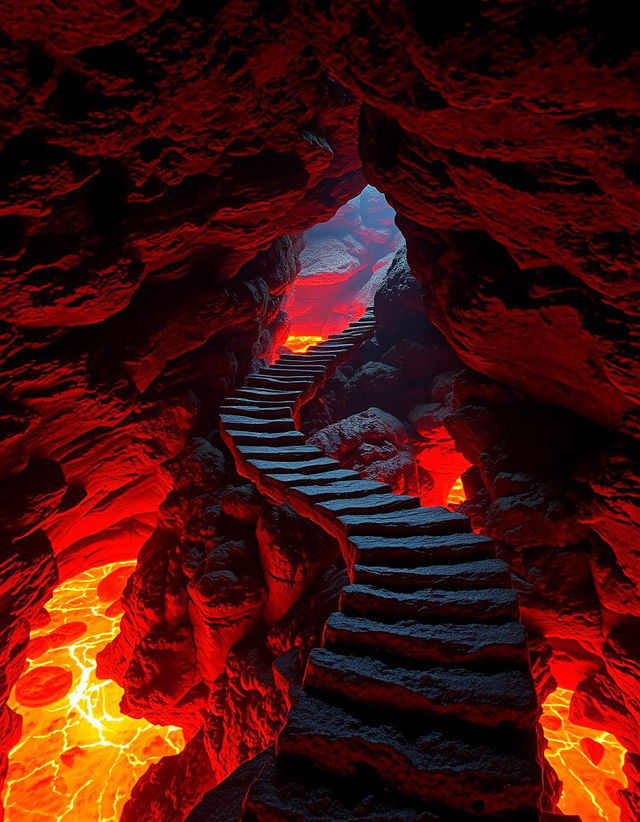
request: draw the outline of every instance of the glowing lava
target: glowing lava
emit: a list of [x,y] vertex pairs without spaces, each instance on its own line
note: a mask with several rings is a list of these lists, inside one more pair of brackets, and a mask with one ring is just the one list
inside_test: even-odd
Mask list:
[[179,752],[185,743],[180,728],[156,726],[121,714],[118,705],[124,691],[112,681],[96,679],[96,655],[118,632],[120,617],[119,598],[126,579],[136,566],[134,561],[109,565],[87,571],[59,586],[48,606],[50,623],[33,631],[28,654],[30,666],[17,683],[10,705],[23,715],[23,738],[11,752],[5,800],[7,822],[117,822],[132,787],[150,765],[164,756]]
[[557,807],[566,815],[580,815],[582,822],[619,822],[621,811],[616,799],[619,791],[627,786],[627,779],[622,770],[626,751],[614,736],[608,733],[585,728],[572,723],[569,718],[569,710],[573,691],[559,688],[545,701],[541,722],[548,745],[545,755],[563,784],[563,792]]
[[446,506],[450,508],[454,508],[458,506],[467,499],[466,497],[463,485],[462,478],[458,477],[450,489],[446,501]]
[[311,335],[292,335],[289,336],[284,344],[288,349],[295,353],[305,353],[311,346],[323,341],[325,338],[321,336]]

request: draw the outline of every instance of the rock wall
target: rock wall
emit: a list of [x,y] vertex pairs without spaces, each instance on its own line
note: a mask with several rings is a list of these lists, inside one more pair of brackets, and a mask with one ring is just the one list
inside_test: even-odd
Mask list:
[[[180,649],[182,664],[169,686],[156,680],[156,703],[149,716],[166,717],[165,706],[195,687],[194,652],[185,625],[186,591],[176,570],[167,530],[155,530],[159,508],[176,484],[179,467],[192,454],[191,437],[211,429],[219,401],[267,349],[278,322],[279,304],[297,271],[299,248],[295,233],[328,216],[363,187],[356,149],[357,101],[322,70],[303,36],[279,12],[236,1],[212,7],[198,2],[111,3],[63,7],[46,2],[8,5],[0,13],[3,57],[0,78],[3,111],[0,302],[2,306],[0,385],[0,526],[3,545],[0,560],[0,779],[6,764],[4,753],[20,735],[20,720],[5,707],[8,694],[23,666],[29,628],[57,581],[101,562],[134,557],[148,538],[142,560],[153,568],[153,605],[137,617],[135,641],[154,625],[164,597],[172,633],[157,638]],[[142,711],[139,699],[155,673],[138,669],[128,680],[127,709]],[[256,559],[255,602],[260,603],[265,587]]]
[[[205,705],[211,685],[234,670],[259,702],[261,653],[268,672],[277,655],[255,642],[239,663],[231,652],[223,670],[195,670],[194,632],[220,652],[244,633],[209,631],[215,613],[206,581],[251,558],[256,575],[229,577],[225,607],[257,635],[276,621],[288,599],[264,563],[273,543],[251,502],[227,474],[212,491],[217,443],[206,439],[222,395],[269,346],[270,330],[280,329],[279,303],[296,270],[296,240],[283,238],[327,217],[362,187],[356,141],[367,177],[397,210],[413,273],[423,282],[430,315],[471,373],[457,384],[450,429],[474,467],[466,480],[477,522],[500,537],[526,592],[531,624],[555,646],[555,673],[576,679],[576,712],[617,731],[633,750],[627,764],[633,782],[638,764],[638,532],[639,340],[637,285],[640,90],[636,81],[640,60],[628,5],[584,2],[443,5],[428,10],[411,0],[292,0],[288,3],[226,2],[85,3],[74,8],[30,0],[1,11],[3,128],[2,169],[2,315],[0,631],[0,707],[21,669],[30,625],[58,579],[106,558],[133,556],[147,539],[138,574],[127,591],[129,622],[109,664],[125,680],[130,710],[184,713],[187,706],[232,723],[240,713],[229,686],[215,712]],[[189,472],[206,483],[211,505],[249,536],[249,545],[208,545],[210,522],[190,501]],[[179,764],[163,763],[152,778],[173,785],[201,767],[203,746],[219,751],[206,722]],[[186,662],[172,671],[171,693],[154,685],[153,644],[156,633]],[[0,749],[7,750],[19,732],[19,721],[3,708],[0,718]],[[251,752],[268,743],[281,715],[274,706],[269,732],[252,738]],[[195,529],[191,562],[177,561],[176,538],[185,549]],[[630,821],[640,805],[633,789],[627,798]],[[567,577],[550,593],[551,568]]]

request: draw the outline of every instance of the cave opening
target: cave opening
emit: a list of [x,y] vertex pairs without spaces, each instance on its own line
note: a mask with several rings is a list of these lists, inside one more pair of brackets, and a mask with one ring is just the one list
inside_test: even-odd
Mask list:
[[301,269],[282,305],[288,316],[289,331],[283,347],[294,352],[304,352],[312,345],[328,338],[330,334],[339,333],[351,322],[361,317],[381,284],[397,250],[403,241],[394,221],[395,213],[382,194],[369,184],[358,195],[339,208],[329,220],[314,226],[305,232],[305,246],[300,256]]
[[[372,373],[372,384],[363,386],[362,396],[364,401],[330,411],[332,418],[343,415],[345,431],[352,418],[363,439],[359,446],[369,449],[369,465],[357,464],[358,443],[343,444],[338,454],[344,466],[357,467],[370,479],[392,480],[391,488],[398,493],[417,493],[424,505],[443,505],[455,509],[466,499],[461,475],[469,466],[442,422],[446,405],[430,394],[435,371],[418,360],[431,357],[444,372],[462,366],[419,306],[419,289],[416,284],[413,306],[397,318],[398,324],[385,333],[381,331],[365,351],[377,369],[388,369],[386,373]],[[394,209],[373,185],[367,184],[360,193],[338,209],[331,218],[310,228],[304,235],[304,247],[300,255],[300,271],[282,305],[289,318],[284,343],[274,351],[273,356],[287,351],[301,353],[360,319],[387,279],[399,251],[401,257],[405,248],[404,238],[396,225]],[[398,443],[389,424],[379,436],[365,426],[358,414],[348,413],[355,410],[373,415],[386,413],[402,433]],[[392,369],[404,370],[406,379],[398,396],[390,396],[375,387],[376,380],[397,378]],[[392,464],[398,447],[406,447],[404,471],[394,473],[381,467],[384,460]],[[308,434],[315,434],[319,427],[316,408],[312,405],[302,429]],[[393,305],[392,312],[402,311],[402,305]],[[330,394],[334,390],[330,382],[324,389]],[[415,402],[423,389],[423,403]],[[365,407],[370,394],[371,406]]]

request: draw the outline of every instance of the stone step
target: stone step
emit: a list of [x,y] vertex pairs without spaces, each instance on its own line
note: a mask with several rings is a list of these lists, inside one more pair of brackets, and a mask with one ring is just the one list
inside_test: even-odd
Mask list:
[[278,369],[298,369],[308,371],[311,373],[321,373],[333,364],[333,358],[327,357],[326,362],[317,362],[303,354],[303,359],[290,361],[279,358],[270,365],[263,367],[271,370]]
[[286,406],[265,407],[261,404],[252,405],[248,404],[234,406],[225,404],[220,407],[220,412],[221,416],[225,414],[242,417],[249,417],[253,419],[270,420],[287,419],[291,421],[290,412],[290,408]]
[[324,473],[327,471],[336,470],[340,467],[338,462],[329,458],[323,457],[314,460],[292,461],[273,459],[247,458],[247,461],[259,471],[267,475],[271,475],[287,473],[296,474],[315,475]]
[[518,598],[515,592],[508,588],[497,588],[473,590],[447,590],[430,588],[410,593],[394,591],[368,585],[352,584],[343,588],[339,607],[346,612],[384,620],[394,619],[398,620],[409,619],[428,622],[438,621],[463,622],[491,622],[517,620],[519,616]]
[[325,626],[323,644],[332,649],[341,649],[372,655],[387,655],[419,662],[474,665],[479,663],[485,666],[528,666],[529,661],[526,632],[522,624],[514,621],[497,624],[474,623],[458,624],[447,623],[427,624],[408,619],[389,624],[364,617],[351,616],[340,612],[330,614]]
[[288,416],[275,418],[259,418],[252,416],[246,416],[238,414],[231,414],[225,413],[220,415],[220,419],[226,428],[232,428],[237,430],[279,432],[286,432],[296,430],[292,418]]
[[316,375],[323,375],[327,372],[327,368],[323,366],[317,366],[309,364],[301,365],[273,364],[275,365],[259,368],[257,373],[267,376],[278,376],[288,377],[293,376],[303,378],[315,378]]
[[453,720],[495,729],[505,723],[520,731],[532,730],[538,720],[538,703],[529,674],[515,669],[492,673],[474,671],[461,667],[440,666],[417,670],[388,665],[372,657],[348,655],[325,648],[315,648],[310,653],[304,679],[304,690],[332,692],[351,702],[375,706],[389,710],[421,713],[438,720]]
[[233,409],[248,407],[258,410],[263,409],[267,410],[282,409],[291,414],[298,403],[300,399],[299,393],[296,393],[296,400],[291,400],[287,399],[283,400],[273,399],[259,399],[250,397],[228,398],[225,402],[226,407]]
[[500,559],[487,559],[474,562],[460,563],[453,565],[437,565],[407,568],[398,568],[355,564],[353,568],[353,582],[388,588],[396,590],[400,589],[415,588],[420,586],[450,589],[466,589],[511,587],[512,581],[509,567]]
[[444,804],[460,812],[472,814],[498,815],[537,808],[540,796],[540,771],[528,749],[525,756],[495,749],[490,745],[464,739],[424,727],[414,727],[411,734],[387,724],[369,724],[346,710],[310,696],[302,691],[292,708],[287,722],[278,740],[278,753],[304,757],[322,769],[340,774],[356,774],[364,765],[373,770],[379,778],[398,791],[422,801]]
[[278,359],[275,364],[282,363],[289,363],[302,364],[307,363],[330,364],[336,361],[335,356],[329,353],[323,354],[312,354],[308,353],[298,354],[292,353],[282,354]]
[[247,400],[255,400],[267,403],[271,402],[286,405],[299,401],[299,392],[290,390],[286,390],[277,387],[272,389],[266,388],[242,386],[244,387],[237,389],[235,393],[231,399]]
[[276,447],[260,446],[243,446],[237,449],[245,459],[254,459],[279,462],[296,462],[304,460],[313,460],[324,458],[323,452],[318,449],[305,445],[301,445],[290,448],[282,449]]
[[[292,485],[290,490],[300,493],[313,502],[321,502],[333,499],[341,499],[358,498],[368,495],[392,492],[390,486],[379,482],[354,479],[350,481],[325,482],[324,484],[310,484]],[[353,472],[357,478],[358,475]]]
[[235,447],[240,445],[250,447],[261,448],[265,446],[287,449],[301,445],[305,442],[305,438],[302,433],[294,429],[288,432],[274,432],[243,430],[239,430],[227,428],[225,430],[228,437],[232,438]]
[[353,322],[344,330],[348,330],[365,331],[374,330],[376,326],[375,320],[371,319],[364,319],[362,320]]
[[348,483],[360,481],[360,476],[357,472],[340,468],[335,470],[327,470],[322,472],[309,475],[300,473],[271,473],[265,474],[273,480],[289,486],[294,490],[310,487],[325,488],[329,488],[335,484],[344,482]]
[[331,341],[340,342],[343,340],[351,341],[352,340],[358,340],[365,336],[362,330],[354,329],[349,329],[340,333],[334,334],[328,336],[327,341]]
[[313,354],[319,353],[323,354],[330,353],[336,355],[349,353],[355,346],[355,342],[350,341],[346,341],[343,343],[332,340],[329,340],[319,343],[308,350],[308,353]]
[[370,514],[366,516],[354,515],[344,515],[339,517],[350,535],[398,536],[404,534],[416,535],[423,534],[437,534],[470,532],[470,521],[466,516],[452,512],[445,508],[439,507],[426,507],[400,513],[390,513]]
[[314,383],[313,378],[297,378],[271,377],[260,375],[254,373],[247,378],[247,385],[253,387],[259,387],[276,389],[291,390],[295,389],[304,390]]
[[380,565],[408,567],[433,563],[452,563],[494,557],[494,543],[490,538],[473,533],[474,532],[437,535],[372,536],[353,535],[349,539],[356,563],[363,565]]
[[353,499],[336,499],[317,503],[320,507],[339,515],[356,515],[363,516],[375,515],[385,512],[399,512],[419,508],[420,504],[419,498],[389,493],[385,493]]

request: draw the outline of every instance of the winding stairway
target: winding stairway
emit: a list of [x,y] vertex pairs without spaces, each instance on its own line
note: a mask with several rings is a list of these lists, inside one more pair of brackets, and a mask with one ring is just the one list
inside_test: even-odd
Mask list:
[[371,307],[360,320],[302,354],[284,354],[274,365],[258,369],[221,409],[221,434],[235,458],[238,470],[270,498],[287,504],[340,540],[351,580],[341,593],[340,608],[326,623],[322,647],[311,651],[302,687],[277,742],[277,757],[268,763],[251,786],[244,805],[244,819],[259,822],[364,820],[368,822],[461,822],[490,819],[523,822],[538,820],[541,785],[536,728],[539,712],[530,672],[526,639],[508,567],[494,557],[491,540],[471,532],[469,518],[440,507],[421,508],[419,498],[394,494],[386,484],[365,480],[308,444],[296,427],[299,410],[355,348],[374,333],[375,321]]

